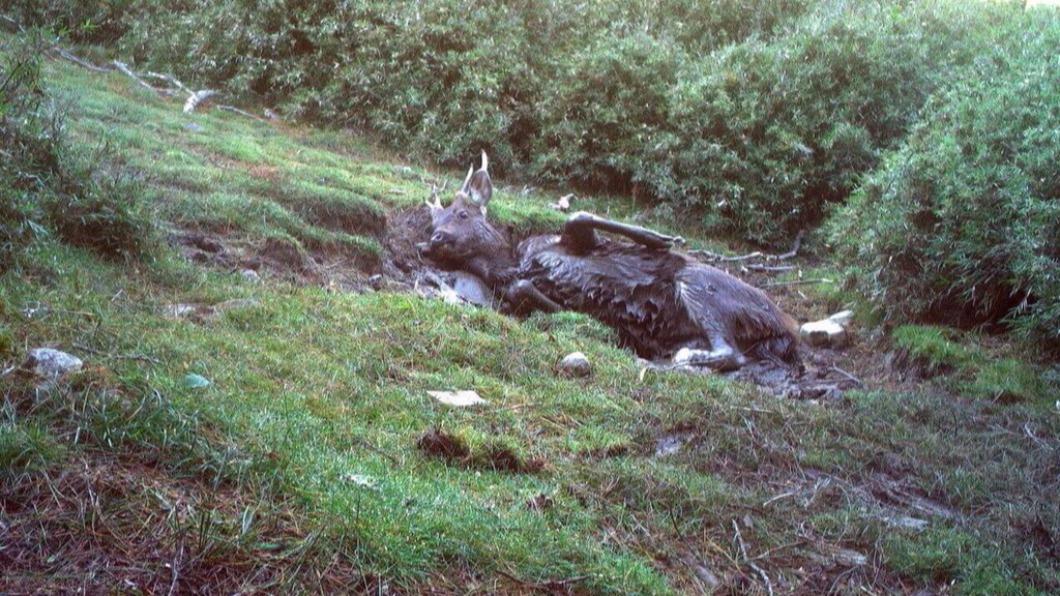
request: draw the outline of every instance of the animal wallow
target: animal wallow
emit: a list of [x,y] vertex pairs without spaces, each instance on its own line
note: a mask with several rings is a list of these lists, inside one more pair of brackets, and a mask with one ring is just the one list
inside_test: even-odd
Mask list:
[[798,366],[798,331],[793,319],[778,308],[761,290],[672,248],[683,243],[683,239],[581,212],[571,215],[560,234],[533,236],[512,247],[507,238],[488,222],[486,207],[492,195],[492,183],[488,171],[488,158],[484,152],[480,169],[471,169],[452,203],[444,208],[435,192],[428,203],[432,218],[432,236],[423,248],[424,254],[444,267],[478,274],[515,312],[572,310],[588,314],[617,330],[621,343],[648,359],[672,358],[675,363],[701,365],[724,371],[739,368],[751,358]]

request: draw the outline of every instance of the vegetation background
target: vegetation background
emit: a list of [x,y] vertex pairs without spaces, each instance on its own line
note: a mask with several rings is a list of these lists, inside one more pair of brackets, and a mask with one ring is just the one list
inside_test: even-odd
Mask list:
[[[447,165],[459,165],[484,148],[498,168],[538,182],[631,194],[645,204],[755,243],[786,245],[798,230],[815,228],[856,194],[827,237],[882,314],[920,318],[958,312],[948,320],[967,324],[1004,320],[1055,350],[1060,343],[1057,201],[1057,64],[1060,35],[1054,10],[1023,10],[1022,2],[784,0],[777,1],[687,0],[477,2],[464,0],[420,2],[183,1],[110,0],[73,3],[16,1],[12,12],[24,22],[62,27],[77,41],[103,44],[131,61],[271,107],[285,116],[370,132],[394,148]],[[909,293],[913,298],[897,306],[887,297]]]
[[[872,579],[862,565],[845,577],[886,589],[924,587],[986,593],[1057,590],[1057,419],[1051,395],[1060,338],[1060,18],[1054,9],[1024,10],[1022,2],[785,0],[385,1],[15,0],[4,4],[0,83],[0,356],[6,364],[33,340],[80,342],[107,362],[43,398],[23,383],[5,385],[0,432],[6,510],[96,485],[62,467],[70,457],[117,479],[152,471],[112,517],[83,509],[44,536],[96,536],[95,518],[122,524],[153,509],[157,493],[199,504],[199,517],[166,514],[156,541],[190,553],[203,582],[226,569],[264,571],[223,585],[307,585],[306,569],[318,570],[318,589],[347,572],[375,590],[388,578],[411,591],[457,567],[456,587],[516,575],[515,587],[567,589],[551,580],[588,575],[587,589],[665,591],[707,582],[686,556],[693,545],[729,577],[758,583],[757,560],[775,580],[816,558],[773,560],[793,543],[838,561],[835,547],[870,552],[882,575]],[[411,161],[461,167],[485,148],[500,179],[628,196],[656,222],[760,246],[786,246],[801,229],[839,284],[820,300],[830,305],[866,304],[863,322],[893,331],[889,341],[958,396],[858,391],[842,411],[781,405],[721,381],[664,377],[634,385],[635,371],[599,326],[578,317],[512,322],[487,312],[472,315],[410,298],[338,297],[316,290],[254,287],[178,263],[161,240],[178,228],[224,231],[241,242],[343,255],[359,263],[378,263],[383,212],[416,204],[422,169],[391,166],[335,129],[350,129]],[[169,104],[44,59],[59,40],[98,62],[116,58],[161,72],[317,129],[286,131],[202,115],[197,138]],[[957,511],[922,534],[894,533],[863,489],[882,473],[913,480],[904,489]],[[410,408],[422,391],[450,379],[483,385],[517,405],[479,418]],[[586,350],[600,366],[592,387],[541,376],[557,346]],[[437,427],[462,441],[469,454],[460,469],[407,454],[424,429]],[[158,314],[171,301],[222,304],[225,298],[264,302],[185,326]],[[556,224],[559,216],[501,193],[495,216],[526,230]],[[545,478],[485,470],[496,453],[553,462]],[[660,429],[681,433],[697,451],[659,462],[651,452]],[[741,526],[762,560],[731,543],[730,523],[749,511],[760,525]],[[216,385],[201,394],[182,384],[186,371],[210,376]],[[823,471],[834,484],[810,490],[805,469]],[[540,494],[557,506],[545,517],[526,508]],[[362,490],[345,469],[385,481]],[[725,437],[699,428],[704,418],[718,422]],[[231,506],[206,499],[224,487]],[[282,522],[258,524],[255,510]]]

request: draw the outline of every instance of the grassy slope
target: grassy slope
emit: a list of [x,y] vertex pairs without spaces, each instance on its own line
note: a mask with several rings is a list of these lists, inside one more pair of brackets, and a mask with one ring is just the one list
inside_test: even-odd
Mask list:
[[[229,511],[217,506],[217,540],[251,560],[279,550],[292,569],[281,580],[319,587],[338,561],[361,576],[413,590],[425,584],[454,589],[584,588],[594,591],[667,592],[705,586],[704,567],[740,590],[769,581],[777,589],[862,585],[879,590],[950,584],[986,591],[1056,589],[1057,487],[1059,417],[1048,399],[1007,405],[940,394],[853,393],[838,406],[785,402],[724,380],[653,372],[640,380],[632,355],[611,347],[607,330],[581,316],[534,317],[525,322],[406,295],[343,293],[200,270],[163,248],[150,264],[122,266],[46,241],[35,248],[31,267],[0,279],[0,327],[4,369],[20,360],[26,347],[54,345],[85,357],[90,369],[69,387],[36,398],[7,389],[0,425],[3,489],[55,475],[85,454],[150,460],[170,478],[206,483],[203,495],[223,485],[252,504]],[[349,135],[260,123],[218,111],[185,117],[174,103],[156,99],[119,76],[98,76],[54,62],[47,67],[53,86],[72,100],[71,133],[86,145],[108,140],[121,164],[143,171],[160,226],[222,231],[235,241],[255,244],[273,236],[368,256],[382,250],[372,225],[327,227],[337,213],[358,222],[421,200],[429,171],[389,163]],[[493,214],[516,225],[541,227],[558,221],[542,199],[500,192]],[[472,455],[459,465],[426,456],[415,447],[419,436],[434,427],[464,438]],[[175,303],[216,304],[237,297],[252,301],[200,322],[166,318],[165,307]],[[476,389],[491,404],[469,411],[434,404],[426,389]],[[591,380],[563,380],[551,372],[557,360],[574,349],[587,353],[595,368]],[[534,474],[493,471],[485,462],[503,448],[546,466]],[[929,520],[925,532],[890,528],[880,519],[895,512]],[[655,440],[672,431],[687,440],[680,452],[656,458]],[[245,538],[275,532],[266,517],[281,513],[299,519],[278,538]],[[929,516],[895,491],[944,503],[946,514]],[[35,582],[56,571],[43,564],[38,573],[4,578],[12,584]],[[208,388],[189,389],[183,379],[191,371],[211,380]],[[220,555],[201,547],[191,561],[203,566]],[[550,505],[538,511],[526,503],[545,494]],[[849,549],[867,555],[864,564],[851,563]],[[603,212],[612,204],[597,198],[588,207]]]

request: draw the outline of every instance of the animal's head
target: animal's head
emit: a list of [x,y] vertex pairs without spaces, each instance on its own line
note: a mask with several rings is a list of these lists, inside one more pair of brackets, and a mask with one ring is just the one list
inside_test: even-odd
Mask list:
[[435,190],[427,203],[432,217],[432,234],[424,252],[429,258],[458,267],[474,258],[499,256],[508,251],[507,241],[489,222],[486,217],[488,203],[492,195],[492,185],[488,170],[488,157],[483,151],[481,167],[476,171],[471,167],[461,187],[448,207],[443,206]]

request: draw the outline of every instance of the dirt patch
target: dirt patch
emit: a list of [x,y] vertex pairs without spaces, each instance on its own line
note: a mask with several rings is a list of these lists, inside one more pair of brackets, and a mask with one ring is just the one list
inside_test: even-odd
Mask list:
[[436,269],[422,257],[417,245],[426,241],[430,238],[432,224],[429,212],[423,206],[395,212],[390,215],[383,242],[387,255],[383,268],[384,275],[396,281],[410,282],[418,278],[422,271]]
[[234,273],[252,271],[259,276],[266,276],[301,285],[332,287],[347,291],[361,291],[370,286],[370,278],[379,271],[381,265],[378,257],[337,243],[312,243],[304,248],[287,239],[270,238],[262,242],[249,241],[223,231],[208,232],[193,230],[179,230],[170,235],[170,241],[186,259],[209,268]]
[[207,593],[264,592],[282,585],[301,586],[310,591],[341,591],[364,580],[347,561],[312,567],[322,573],[301,571],[302,561],[291,555],[307,538],[296,516],[287,509],[274,507],[231,488],[195,480],[174,478],[155,466],[96,452],[83,456],[58,470],[19,476],[0,484],[0,569],[0,593],[135,592],[158,593]]
[[470,456],[470,451],[465,441],[461,437],[436,429],[431,429],[418,439],[417,446],[420,450],[429,455],[446,459],[462,459]]
[[503,447],[490,447],[481,455],[471,461],[479,467],[499,471],[531,474],[541,472],[545,467],[545,461],[540,458],[523,458],[509,448]]
[[259,164],[251,166],[246,170],[251,176],[273,182],[277,182],[281,180],[280,171],[278,167]]
[[463,438],[432,427],[417,440],[417,447],[427,455],[440,458],[465,467],[522,474],[538,473],[545,468],[545,460],[538,458],[524,458],[510,448],[492,445],[485,447],[480,453],[473,453]]

